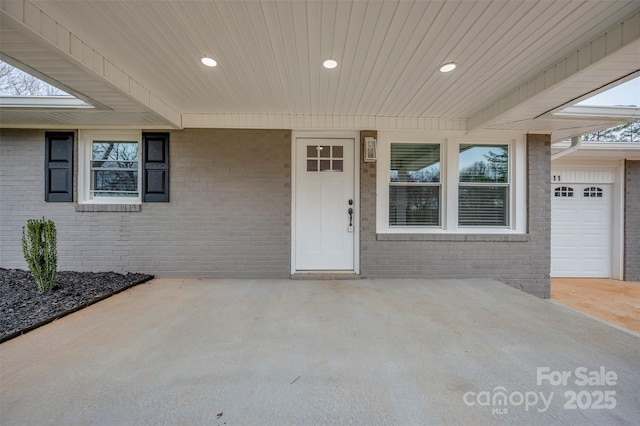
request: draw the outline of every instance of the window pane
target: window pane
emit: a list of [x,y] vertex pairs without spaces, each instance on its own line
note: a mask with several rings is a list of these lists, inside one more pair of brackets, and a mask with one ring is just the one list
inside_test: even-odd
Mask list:
[[127,196],[125,195],[137,196],[138,171],[103,170],[94,170],[92,173],[92,190],[94,191],[94,195],[107,196]]
[[138,197],[138,170],[139,166],[138,157],[138,143],[127,141],[93,141],[92,146],[91,177],[91,191],[94,196],[107,197]]
[[389,187],[389,224],[392,226],[440,226],[440,186],[398,186],[394,185]]
[[508,183],[508,145],[476,145],[460,144],[459,165],[459,182],[469,182]]
[[103,141],[94,141],[92,145],[92,160],[121,160],[138,161],[138,142],[125,142]]
[[318,161],[316,160],[307,160],[307,171],[318,171]]
[[508,226],[508,187],[504,186],[500,187],[494,186],[461,186],[459,189],[459,226]]
[[583,193],[583,197],[588,198],[596,197],[598,198],[602,198],[603,196],[603,192],[602,188],[596,187],[588,187],[584,189]]
[[574,193],[574,191],[572,187],[562,186],[560,187],[556,187],[554,190],[554,196],[557,197],[573,197]]
[[329,146],[320,146],[319,149],[319,156],[322,158],[329,158],[331,155],[331,147]]
[[135,161],[92,161],[91,168],[112,168],[125,169],[129,169],[138,170],[138,163]]
[[320,171],[331,171],[331,160],[320,160]]
[[391,182],[440,182],[440,146],[437,144],[413,144],[393,143],[391,146]]
[[310,158],[314,158],[318,157],[318,153],[317,146],[315,145],[310,145],[308,146],[307,147],[307,157]]

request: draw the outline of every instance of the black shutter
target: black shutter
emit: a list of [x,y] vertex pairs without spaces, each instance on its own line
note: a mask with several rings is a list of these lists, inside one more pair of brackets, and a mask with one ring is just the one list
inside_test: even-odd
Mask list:
[[50,202],[73,202],[73,156],[74,132],[45,132],[45,201]]
[[143,149],[143,169],[142,186],[143,184],[142,199],[145,202],[169,202],[169,133],[142,133]]

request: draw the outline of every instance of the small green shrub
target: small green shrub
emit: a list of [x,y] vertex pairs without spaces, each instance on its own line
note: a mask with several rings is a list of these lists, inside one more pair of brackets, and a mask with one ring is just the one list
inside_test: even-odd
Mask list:
[[33,276],[38,286],[38,290],[43,293],[47,292],[53,289],[56,281],[57,259],[57,251],[56,230],[54,222],[43,217],[41,220],[37,219],[29,219],[26,226],[22,230],[22,245],[24,257]]

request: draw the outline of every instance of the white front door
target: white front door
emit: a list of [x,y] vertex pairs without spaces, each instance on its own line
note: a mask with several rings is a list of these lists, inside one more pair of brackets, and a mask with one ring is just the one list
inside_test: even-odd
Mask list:
[[294,263],[294,271],[354,271],[354,244],[357,227],[356,220],[354,158],[354,139],[312,138],[297,137],[295,141],[295,195],[294,214],[295,218],[294,241],[295,250]]

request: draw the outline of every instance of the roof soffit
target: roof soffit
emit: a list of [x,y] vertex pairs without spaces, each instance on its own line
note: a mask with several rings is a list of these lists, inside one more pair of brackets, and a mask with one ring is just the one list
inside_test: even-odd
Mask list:
[[561,121],[561,117],[557,116],[552,120],[546,115],[576,102],[587,94],[618,80],[625,80],[639,72],[640,56],[640,12],[637,12],[592,41],[556,63],[524,84],[483,108],[469,118],[467,126],[470,130],[485,127],[498,128],[541,118],[547,121]]
[[[146,111],[172,126],[270,127],[349,128],[370,124],[389,129],[459,129],[494,128],[529,129],[529,124],[520,121],[535,121],[540,114],[572,99],[571,94],[593,86],[590,74],[581,82],[568,68],[571,54],[493,103],[487,103],[488,95],[503,87],[515,87],[524,74],[503,74],[493,92],[481,93],[476,80],[463,72],[445,80],[437,73],[431,78],[425,70],[448,52],[473,56],[479,65],[488,66],[486,51],[461,50],[473,37],[488,41],[479,28],[500,19],[514,28],[513,36],[536,38],[535,33],[527,33],[526,19],[545,3],[553,11],[541,12],[540,18],[556,13],[560,16],[583,2],[451,2],[387,2],[383,5],[364,2],[322,2],[285,1],[252,4],[257,10],[243,2],[189,2],[189,7],[162,2],[173,13],[169,15],[130,2],[16,1],[2,2],[3,14],[9,15],[57,56],[75,65],[130,101],[135,109]],[[181,67],[192,71],[191,59],[203,53],[200,45],[193,52],[184,47],[202,37],[218,48],[223,41],[231,43],[222,53],[221,67],[208,74],[198,67],[196,73],[186,74]],[[590,61],[577,57],[580,72],[597,63],[618,58],[613,36],[604,39],[600,36],[591,41]],[[336,73],[330,74],[311,66],[315,53],[319,58],[337,47],[345,54]],[[594,22],[588,14],[609,13],[613,3],[587,1],[593,10],[583,9],[579,19]],[[319,24],[311,18],[319,13],[323,22],[333,22],[334,34],[324,34],[316,41],[310,36]],[[199,19],[196,12],[202,12],[202,19],[217,18],[210,26],[223,28],[218,32],[206,33],[189,19]],[[255,41],[260,60],[254,63],[238,53]],[[431,15],[442,18],[432,32],[420,33],[419,29]],[[116,27],[119,21],[127,24],[110,40],[101,36],[104,27]],[[455,21],[468,28],[467,34],[448,32],[446,23]],[[631,26],[640,13],[624,20],[627,29],[620,29],[620,36],[628,42]],[[347,36],[352,33],[373,41],[364,48]],[[505,41],[511,33],[505,29],[500,40],[493,40],[505,52],[509,52]],[[551,39],[545,40],[553,55],[537,58],[542,62],[559,54]],[[280,98],[267,92],[272,85],[286,96]],[[233,74],[227,85],[215,80],[228,73]],[[363,23],[373,18],[376,24],[370,32]],[[156,46],[148,32],[162,34]],[[90,18],[96,6],[105,14]],[[421,51],[425,44],[432,46],[431,50]],[[549,69],[553,69],[554,79],[549,80]],[[524,49],[518,58],[525,62]],[[293,40],[297,45],[289,46],[286,40]],[[604,35],[617,33],[614,27]],[[623,3],[628,11],[632,1]],[[240,24],[245,17],[251,25]],[[563,127],[555,122],[549,128]],[[132,16],[120,16],[130,10]],[[24,61],[35,61],[26,55]]]
[[[3,57],[8,57],[14,65],[23,64],[22,68],[36,70],[36,74],[43,74],[80,97],[97,106],[101,111],[92,111],[92,117],[113,112],[120,113],[130,113],[142,117],[148,113],[156,119],[144,118],[144,122],[154,121],[160,126],[181,127],[181,117],[176,111],[130,76],[117,65],[94,49],[86,42],[54,20],[45,12],[30,2],[5,1],[0,4],[0,19],[1,29],[0,46]],[[17,112],[13,110],[12,114],[3,113],[3,119],[9,115],[20,121],[20,116],[29,117],[30,111]],[[95,123],[111,121],[103,118]]]

